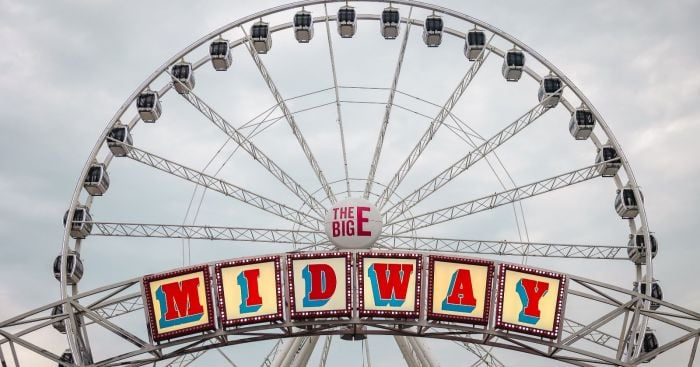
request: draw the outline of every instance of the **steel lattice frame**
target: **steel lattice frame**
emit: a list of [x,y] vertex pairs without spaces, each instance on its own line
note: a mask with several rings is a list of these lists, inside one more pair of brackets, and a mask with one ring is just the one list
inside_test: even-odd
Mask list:
[[[608,307],[594,322],[585,323],[571,319],[563,320],[563,338],[553,341],[481,327],[431,322],[422,317],[415,321],[353,318],[349,320],[292,321],[244,327],[231,331],[218,331],[156,344],[141,339],[112,321],[143,308],[140,279],[133,279],[83,293],[67,283],[66,256],[70,251],[80,252],[82,239],[72,240],[67,225],[62,245],[61,300],[0,323],[0,362],[20,364],[15,346],[20,346],[53,361],[58,361],[59,356],[25,340],[23,336],[60,322],[64,323],[76,365],[116,366],[121,365],[147,365],[159,361],[169,361],[167,366],[185,366],[193,362],[207,350],[254,341],[289,338],[277,343],[262,365],[305,365],[315,346],[323,347],[321,366],[325,364],[331,345],[331,335],[344,335],[348,328],[367,327],[366,335],[393,335],[408,365],[435,365],[429,352],[416,336],[456,341],[480,359],[476,362],[492,366],[502,365],[487,346],[524,352],[576,365],[636,365],[687,341],[694,340],[689,365],[693,364],[700,333],[700,314],[663,301],[655,301],[661,308],[651,311],[651,296],[569,274],[569,299],[580,298]],[[626,259],[625,246],[568,244],[521,241],[496,241],[422,237],[415,235],[417,229],[508,204],[598,177],[599,163],[435,211],[415,215],[410,209],[513,137],[550,109],[538,104],[495,135],[476,145],[462,129],[462,137],[470,140],[473,150],[453,165],[406,197],[397,197],[394,192],[440,128],[445,126],[460,135],[450,121],[459,122],[452,110],[490,54],[504,57],[505,51],[490,43],[494,37],[510,42],[562,80],[566,89],[591,110],[607,140],[618,152],[623,171],[638,203],[643,202],[631,166],[603,117],[577,87],[558,69],[535,51],[514,37],[489,24],[453,10],[417,1],[399,0],[391,3],[410,8],[408,17],[400,20],[406,25],[381,128],[364,189],[359,194],[376,200],[388,224],[374,248],[380,249],[479,254],[620,260]],[[320,184],[320,191],[310,192],[297,182],[241,132],[192,91],[182,97],[260,164],[306,205],[296,209],[216,177],[156,155],[136,146],[130,147],[128,158],[276,215],[297,225],[299,230],[94,221],[92,235],[222,240],[237,242],[291,243],[303,250],[333,249],[322,230],[323,202],[336,202],[338,192],[351,194],[344,137],[342,143],[346,177],[339,182],[329,182],[295,121],[295,112],[290,110],[262,60],[253,49],[247,36],[231,42],[231,47],[245,46],[277,103],[273,109],[279,109],[292,131]],[[423,21],[411,18],[413,8],[424,9],[471,24],[489,32],[491,36],[480,58],[474,61],[437,114],[391,181],[384,186],[374,180],[392,108],[404,108],[393,103],[399,79],[410,28],[423,26]],[[247,16],[213,31],[169,59],[138,87],[120,108],[99,137],[81,173],[72,198],[67,218],[72,218],[83,192],[83,182],[113,126],[120,121],[127,121],[126,113],[141,91],[153,86],[158,78],[165,76],[172,65],[227,31],[243,27],[258,19],[277,13],[323,4],[325,16],[313,18],[313,23],[325,23],[332,67],[338,123],[342,137],[343,121],[329,23],[338,20],[328,13],[327,4],[337,1],[306,0],[283,5]],[[93,360],[87,336],[87,326],[104,328],[135,345],[133,351],[101,360]],[[675,339],[661,342],[660,348],[643,355],[640,342],[628,344],[629,337],[645,330],[649,319],[675,329],[681,334]],[[629,220],[631,233],[643,233],[647,245],[645,262],[636,266],[637,281],[649,283],[653,280],[651,240],[643,203],[637,218]],[[444,34],[463,39],[467,36],[462,32],[445,26]],[[526,65],[523,72],[539,82],[543,77]],[[45,317],[57,305],[62,305],[65,312],[54,317]],[[602,327],[614,322],[622,325],[614,335]],[[291,22],[271,27],[271,33],[291,28]],[[598,150],[604,145],[600,138],[592,133],[591,140]],[[208,55],[193,63],[193,71],[209,61]],[[358,20],[380,20],[378,15],[360,14]],[[613,179],[619,190],[626,184],[618,173]],[[161,96],[173,88],[170,82],[157,90]],[[561,104],[572,113],[574,107],[563,97]],[[333,184],[345,184],[346,190],[333,191]],[[128,120],[132,129],[139,121],[138,115]],[[88,196],[84,205],[91,207],[93,196]],[[104,162],[108,166],[113,156],[109,154]],[[3,347],[12,354],[6,358]],[[221,352],[231,365],[236,364]]]

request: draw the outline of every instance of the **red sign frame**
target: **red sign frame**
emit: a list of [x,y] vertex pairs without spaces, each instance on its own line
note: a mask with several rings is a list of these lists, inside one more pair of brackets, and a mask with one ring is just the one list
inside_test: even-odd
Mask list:
[[[215,270],[217,281],[217,295],[219,310],[219,316],[224,327],[232,327],[263,322],[270,322],[283,320],[283,308],[282,304],[283,300],[282,294],[281,271],[280,265],[281,261],[280,256],[266,256],[247,259],[229,261],[215,264]],[[275,262],[275,277],[277,301],[277,312],[272,314],[233,319],[228,319],[225,312],[226,308],[225,294],[223,286],[222,273],[222,268],[245,265],[250,265],[268,262]]]
[[[216,320],[214,316],[211,285],[211,277],[208,265],[201,265],[158,274],[151,274],[143,277],[142,282],[142,286],[145,293],[146,303],[146,311],[148,319],[149,329],[153,341],[158,342],[181,336],[189,335],[200,332],[211,331],[216,330]],[[208,323],[171,332],[159,333],[156,326],[156,317],[154,313],[154,309],[153,300],[151,296],[151,282],[179,276],[198,273],[203,272],[206,302],[207,307]]]
[[[566,293],[566,275],[550,271],[535,269],[513,264],[502,263],[499,267],[499,283],[496,307],[495,328],[509,331],[513,331],[552,339],[557,339],[560,335],[564,301]],[[503,313],[504,296],[505,286],[505,276],[507,270],[556,279],[560,281],[559,288],[557,291],[556,309],[554,317],[553,329],[549,331],[510,323],[502,321]]]
[[[420,311],[420,302],[422,287],[422,254],[411,253],[377,252],[359,252],[357,256],[358,292],[358,312],[360,317],[380,317],[403,318],[418,318]],[[364,268],[363,266],[365,258],[407,259],[414,259],[416,262],[416,271],[414,309],[413,311],[399,311],[377,310],[371,310],[365,309],[364,302]]]
[[[433,255],[429,255],[428,258],[429,265],[428,272],[427,297],[427,320],[467,323],[482,325],[487,325],[489,321],[492,297],[493,281],[495,269],[494,262],[486,260],[456,257]],[[475,317],[451,315],[433,312],[434,266],[436,261],[460,264],[484,266],[488,266],[487,275],[487,282],[484,301],[484,314],[482,318]]]
[[[290,303],[290,315],[291,319],[305,319],[319,317],[338,317],[351,316],[352,312],[352,269],[353,265],[351,252],[326,252],[322,253],[291,253],[287,255],[287,270],[288,296]],[[293,264],[293,260],[308,259],[329,259],[331,258],[344,258],[346,262],[345,272],[346,288],[346,306],[345,310],[318,311],[310,311],[296,312],[296,303]]]

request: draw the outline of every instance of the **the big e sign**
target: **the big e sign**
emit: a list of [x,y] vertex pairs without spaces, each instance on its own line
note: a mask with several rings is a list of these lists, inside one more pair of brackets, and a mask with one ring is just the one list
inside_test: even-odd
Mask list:
[[326,213],[325,220],[325,231],[331,242],[340,248],[348,249],[367,248],[371,247],[380,235],[382,227],[381,215],[374,205],[367,200],[360,198],[351,198],[337,203]]

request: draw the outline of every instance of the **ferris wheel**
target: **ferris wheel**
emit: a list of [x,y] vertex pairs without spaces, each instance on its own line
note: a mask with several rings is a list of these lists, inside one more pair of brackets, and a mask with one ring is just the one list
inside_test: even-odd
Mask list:
[[[1,323],[0,360],[22,366],[15,344],[58,365],[208,365],[207,357],[216,353],[217,363],[274,366],[363,364],[382,357],[412,366],[436,366],[455,355],[470,363],[500,366],[517,352],[575,366],[634,365],[651,361],[674,347],[691,345],[690,366],[700,337],[700,314],[665,301],[652,267],[660,247],[647,221],[643,196],[628,160],[603,116],[563,72],[522,41],[494,26],[451,9],[415,1],[304,1],[277,6],[222,26],[183,49],[156,69],[117,110],[90,152],[64,218],[65,235],[52,269],[60,284],[61,300]],[[246,264],[275,258],[279,278],[291,273],[293,261],[317,254],[348,258],[347,269],[371,258],[400,254],[424,265],[416,281],[415,312],[398,316],[353,310],[360,303],[349,288],[363,284],[360,274],[348,272],[348,314],[294,318],[294,280],[277,281],[278,312],[230,328],[223,319],[216,323],[213,310],[226,308],[208,298],[212,328],[165,335],[143,325],[153,311],[145,274],[178,274],[196,268],[219,272],[224,259],[240,258]],[[451,317],[437,318],[429,301],[436,261],[459,263],[464,260],[493,267],[486,279],[486,297],[503,301],[507,269],[559,278],[560,291],[551,332],[504,324],[502,304],[486,302],[483,323]],[[66,335],[67,349],[53,352],[22,338],[44,328]],[[365,224],[334,219],[349,217],[346,207],[366,209]],[[360,346],[361,358],[332,355],[342,344]],[[373,233],[358,240],[358,232]]]

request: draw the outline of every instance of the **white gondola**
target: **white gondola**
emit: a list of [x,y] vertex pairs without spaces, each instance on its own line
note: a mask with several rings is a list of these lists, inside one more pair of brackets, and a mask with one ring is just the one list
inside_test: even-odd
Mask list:
[[232,55],[229,42],[223,38],[219,38],[211,43],[209,49],[210,56],[211,60],[213,66],[216,71],[225,71],[231,66],[232,62]]
[[540,86],[538,92],[538,99],[540,103],[543,103],[544,108],[551,108],[555,107],[558,103],[562,95],[562,88],[563,84],[560,78],[554,75],[550,74],[545,76],[541,81]]
[[[67,256],[66,263],[66,274],[67,284],[71,285],[75,285],[79,282],[83,275],[84,269],[83,264],[78,254],[74,252],[70,252]],[[58,255],[53,264],[53,268],[54,276],[57,280],[61,281],[61,271],[62,255]]]
[[108,147],[114,156],[121,157],[126,156],[129,152],[130,148],[121,143],[124,143],[130,146],[134,144],[128,126],[118,123],[117,122],[111,130],[108,136],[107,143]]
[[644,337],[642,345],[642,352],[644,353],[648,353],[653,351],[657,349],[659,346],[658,340],[653,331],[648,327],[647,328]]
[[356,14],[354,8],[346,5],[340,8],[337,15],[338,32],[342,38],[349,38],[353,37],[356,31]]
[[272,41],[269,30],[269,24],[263,21],[259,21],[252,25],[250,33],[254,49],[260,54],[266,54],[270,50],[272,45]]
[[[639,232],[634,235],[630,235],[627,250],[629,259],[638,265],[642,264],[646,264],[646,247],[644,235]],[[651,244],[651,255],[652,259],[656,257],[658,250],[658,243],[654,235],[650,234]]]
[[[629,219],[634,218],[638,215],[639,211],[639,204],[636,199],[634,194],[634,190],[630,186],[626,186],[620,190],[617,190],[617,194],[614,203],[616,212],[621,218],[625,219]],[[641,198],[643,202],[643,196],[640,191]]]
[[[65,318],[60,318],[62,319],[52,321],[52,327],[60,333],[65,334],[66,332],[65,322]],[[58,305],[53,308],[51,313],[51,317],[55,319],[59,317],[64,316],[63,307],[62,305]],[[76,316],[76,321],[79,328],[81,325],[81,318]]]
[[441,43],[442,39],[442,35],[444,24],[441,16],[431,15],[426,18],[424,25],[422,38],[425,44],[429,47],[438,47]]
[[604,177],[612,177],[616,175],[622,164],[617,153],[615,149],[612,145],[607,144],[602,147],[598,151],[596,158],[596,164],[599,164],[598,169],[599,174]]
[[[52,323],[52,327],[60,333],[65,335],[66,331],[64,320],[65,319],[60,319],[62,320],[54,320]],[[59,316],[63,315],[63,310],[62,305],[56,305],[52,310],[51,314],[52,318],[56,318]]]
[[313,20],[310,12],[305,10],[301,10],[295,14],[293,19],[295,38],[300,43],[309,43],[313,37],[314,33]]
[[[90,233],[92,229],[92,223],[83,223],[92,221],[92,218],[87,207],[82,205],[80,205],[75,208],[73,218],[71,222],[70,234],[74,239],[83,238],[87,237]],[[68,211],[66,211],[63,218],[63,222],[64,226],[67,225],[67,221]]]
[[400,18],[400,14],[398,8],[389,7],[384,9],[381,16],[381,28],[380,28],[382,36],[386,39],[397,39],[399,32]]
[[[645,354],[656,350],[659,346],[658,340],[655,334],[651,328],[647,327],[644,333],[643,339],[641,341],[641,354]],[[630,351],[634,348],[634,344],[632,343],[633,339],[628,339],[627,347]],[[635,340],[639,340],[639,334],[638,332],[634,334],[635,336]]]
[[162,112],[158,92],[149,90],[146,90],[140,94],[137,98],[137,107],[141,118],[144,122],[149,123],[153,123],[160,117]]
[[588,139],[596,123],[595,118],[592,112],[583,106],[578,108],[572,113],[571,118],[569,124],[569,130],[573,137],[577,140],[583,140]]
[[465,55],[470,61],[474,61],[478,59],[482,53],[484,49],[486,41],[486,37],[485,32],[475,29],[468,32],[466,36],[465,43],[464,51]]
[[75,362],[73,355],[70,349],[66,349],[59,359],[58,367],[62,367],[65,365],[62,363],[67,363],[71,365],[73,365]]
[[[651,282],[651,286],[650,290],[651,292],[649,296],[654,299],[661,301],[663,301],[663,293],[658,281],[655,280]],[[633,290],[646,295],[647,289],[647,283],[643,282],[642,283],[634,282]],[[660,306],[659,302],[653,302],[653,300],[650,304],[650,308],[653,310],[657,310]]]
[[520,50],[514,49],[507,51],[503,61],[502,69],[502,73],[504,77],[507,81],[518,81],[522,74],[524,68],[525,62],[525,56],[524,52]]
[[180,94],[186,94],[195,87],[195,79],[192,64],[184,61],[182,61],[177,63],[172,66],[171,71],[172,83],[176,91]]
[[108,173],[104,164],[100,163],[93,163],[89,169],[84,181],[84,188],[90,195],[95,196],[102,196],[106,192],[109,187],[110,182]]

